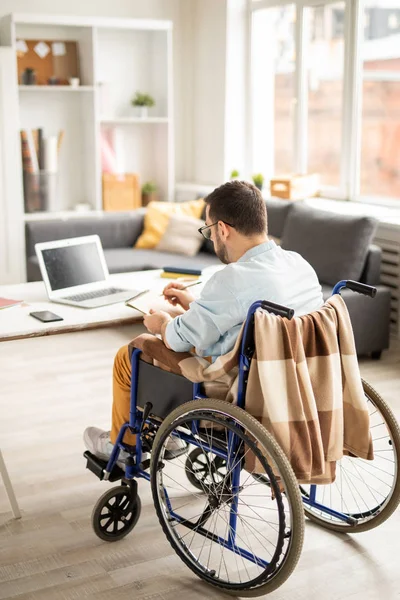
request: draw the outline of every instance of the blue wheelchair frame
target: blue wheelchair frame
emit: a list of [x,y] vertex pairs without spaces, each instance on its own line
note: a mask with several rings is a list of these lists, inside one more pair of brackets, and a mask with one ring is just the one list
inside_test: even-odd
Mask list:
[[[193,435],[173,432],[173,435],[207,452],[211,452],[226,460],[227,469],[232,468],[232,492],[233,498],[230,511],[230,531],[227,540],[217,536],[212,536],[214,541],[264,568],[268,566],[267,562],[244,549],[237,546],[235,541],[236,533],[238,502],[238,496],[241,468],[240,460],[235,463],[235,448],[238,438],[233,432],[229,433],[227,451],[214,447],[210,448],[204,441],[199,442],[194,436],[197,432],[195,424],[192,430]],[[128,450],[122,441],[127,430],[137,435],[136,444],[135,464],[126,464],[125,480],[129,481],[139,477],[150,481],[150,474],[141,468],[143,451],[142,446],[141,432],[144,424],[142,411],[137,409],[137,396],[139,361],[142,350],[134,349],[131,361],[132,367],[130,405],[130,413],[129,422],[125,423],[121,428],[104,473],[104,480],[108,480],[117,460],[121,450]],[[247,314],[239,360],[239,374],[237,406],[245,410],[245,399],[247,380],[247,373],[250,367],[251,357],[247,355],[245,346],[249,331],[253,326],[253,316],[257,309],[262,308],[274,314],[291,319],[294,313],[292,309],[264,301],[257,301],[251,305]],[[308,497],[302,494],[303,503],[324,513],[350,524],[356,523],[356,519],[350,516],[331,509],[316,501],[317,485],[311,485]],[[342,280],[333,287],[332,295],[339,294],[341,290],[346,287],[356,292],[374,297],[376,293],[376,288],[350,280]],[[186,525],[187,521],[173,511],[166,490],[164,490],[166,499],[171,516],[177,521]],[[207,398],[201,392],[201,384],[195,383],[193,387],[193,400]],[[197,527],[197,533],[207,535],[206,530]]]

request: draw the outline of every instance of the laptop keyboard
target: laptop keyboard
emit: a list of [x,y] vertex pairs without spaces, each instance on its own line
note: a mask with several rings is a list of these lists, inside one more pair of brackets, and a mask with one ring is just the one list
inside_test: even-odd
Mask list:
[[88,300],[98,298],[115,294],[127,291],[122,289],[116,288],[108,288],[100,290],[91,292],[89,292],[67,297],[65,299],[79,302]]

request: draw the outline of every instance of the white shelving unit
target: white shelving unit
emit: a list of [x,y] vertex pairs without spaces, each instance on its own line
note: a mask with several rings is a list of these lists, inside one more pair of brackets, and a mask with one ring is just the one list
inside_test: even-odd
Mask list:
[[130,117],[108,118],[102,117],[100,120],[101,124],[105,125],[134,124],[142,124],[140,125],[163,123],[168,124],[170,119],[163,117],[150,117],[144,118]]
[[[57,181],[57,205],[52,213],[25,213],[22,192],[22,172],[19,167],[21,181],[15,187],[21,197],[1,200],[14,203],[12,228],[23,228],[24,221],[36,220],[42,216],[49,218],[64,218],[85,216],[102,213],[102,183],[101,140],[103,135],[113,142],[118,154],[118,172],[138,173],[141,185],[150,180],[157,182],[161,200],[174,200],[174,160],[172,74],[172,25],[171,21],[66,17],[32,14],[12,14],[0,20],[0,45],[13,49],[14,65],[2,70],[9,78],[1,90],[9,89],[10,96],[17,97],[17,110],[13,112],[13,125],[19,148],[19,129],[24,128],[34,129],[42,127],[45,138],[64,130],[64,137],[59,156],[59,171]],[[18,40],[43,40],[76,41],[79,45],[80,87],[48,85],[21,85],[16,76],[16,44]],[[148,117],[140,118],[130,102],[137,91],[150,94],[155,100],[155,106],[149,110]],[[89,204],[92,210],[88,212],[75,212],[74,207],[81,203]],[[20,218],[15,219],[15,205]],[[14,159],[20,165],[20,155]]]
[[76,88],[70,86],[52,85],[18,85],[18,91],[21,92],[69,92],[67,93],[75,92],[93,92],[96,88],[93,86],[89,86],[81,85]]

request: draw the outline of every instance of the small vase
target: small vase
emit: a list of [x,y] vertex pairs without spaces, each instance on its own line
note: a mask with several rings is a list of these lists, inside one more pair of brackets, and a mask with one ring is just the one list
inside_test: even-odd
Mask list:
[[148,107],[146,106],[139,106],[138,109],[139,117],[142,119],[146,119],[148,116]]
[[150,202],[157,202],[159,199],[158,193],[157,192],[153,192],[149,194],[146,194],[142,193],[142,205],[143,207],[147,207]]
[[23,85],[35,85],[36,83],[36,72],[31,68],[26,68],[23,72],[21,76],[21,80]]

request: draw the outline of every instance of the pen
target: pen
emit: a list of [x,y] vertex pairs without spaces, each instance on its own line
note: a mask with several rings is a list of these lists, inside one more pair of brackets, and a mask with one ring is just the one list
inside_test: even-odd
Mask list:
[[[179,289],[183,290],[182,291],[187,289],[188,288],[199,284],[203,282],[200,280],[199,280],[191,283],[190,283],[184,287]],[[161,293],[161,296],[164,296],[164,293]]]
[[188,288],[199,284],[203,282],[199,280],[191,283],[190,283],[183,288],[184,290]]

